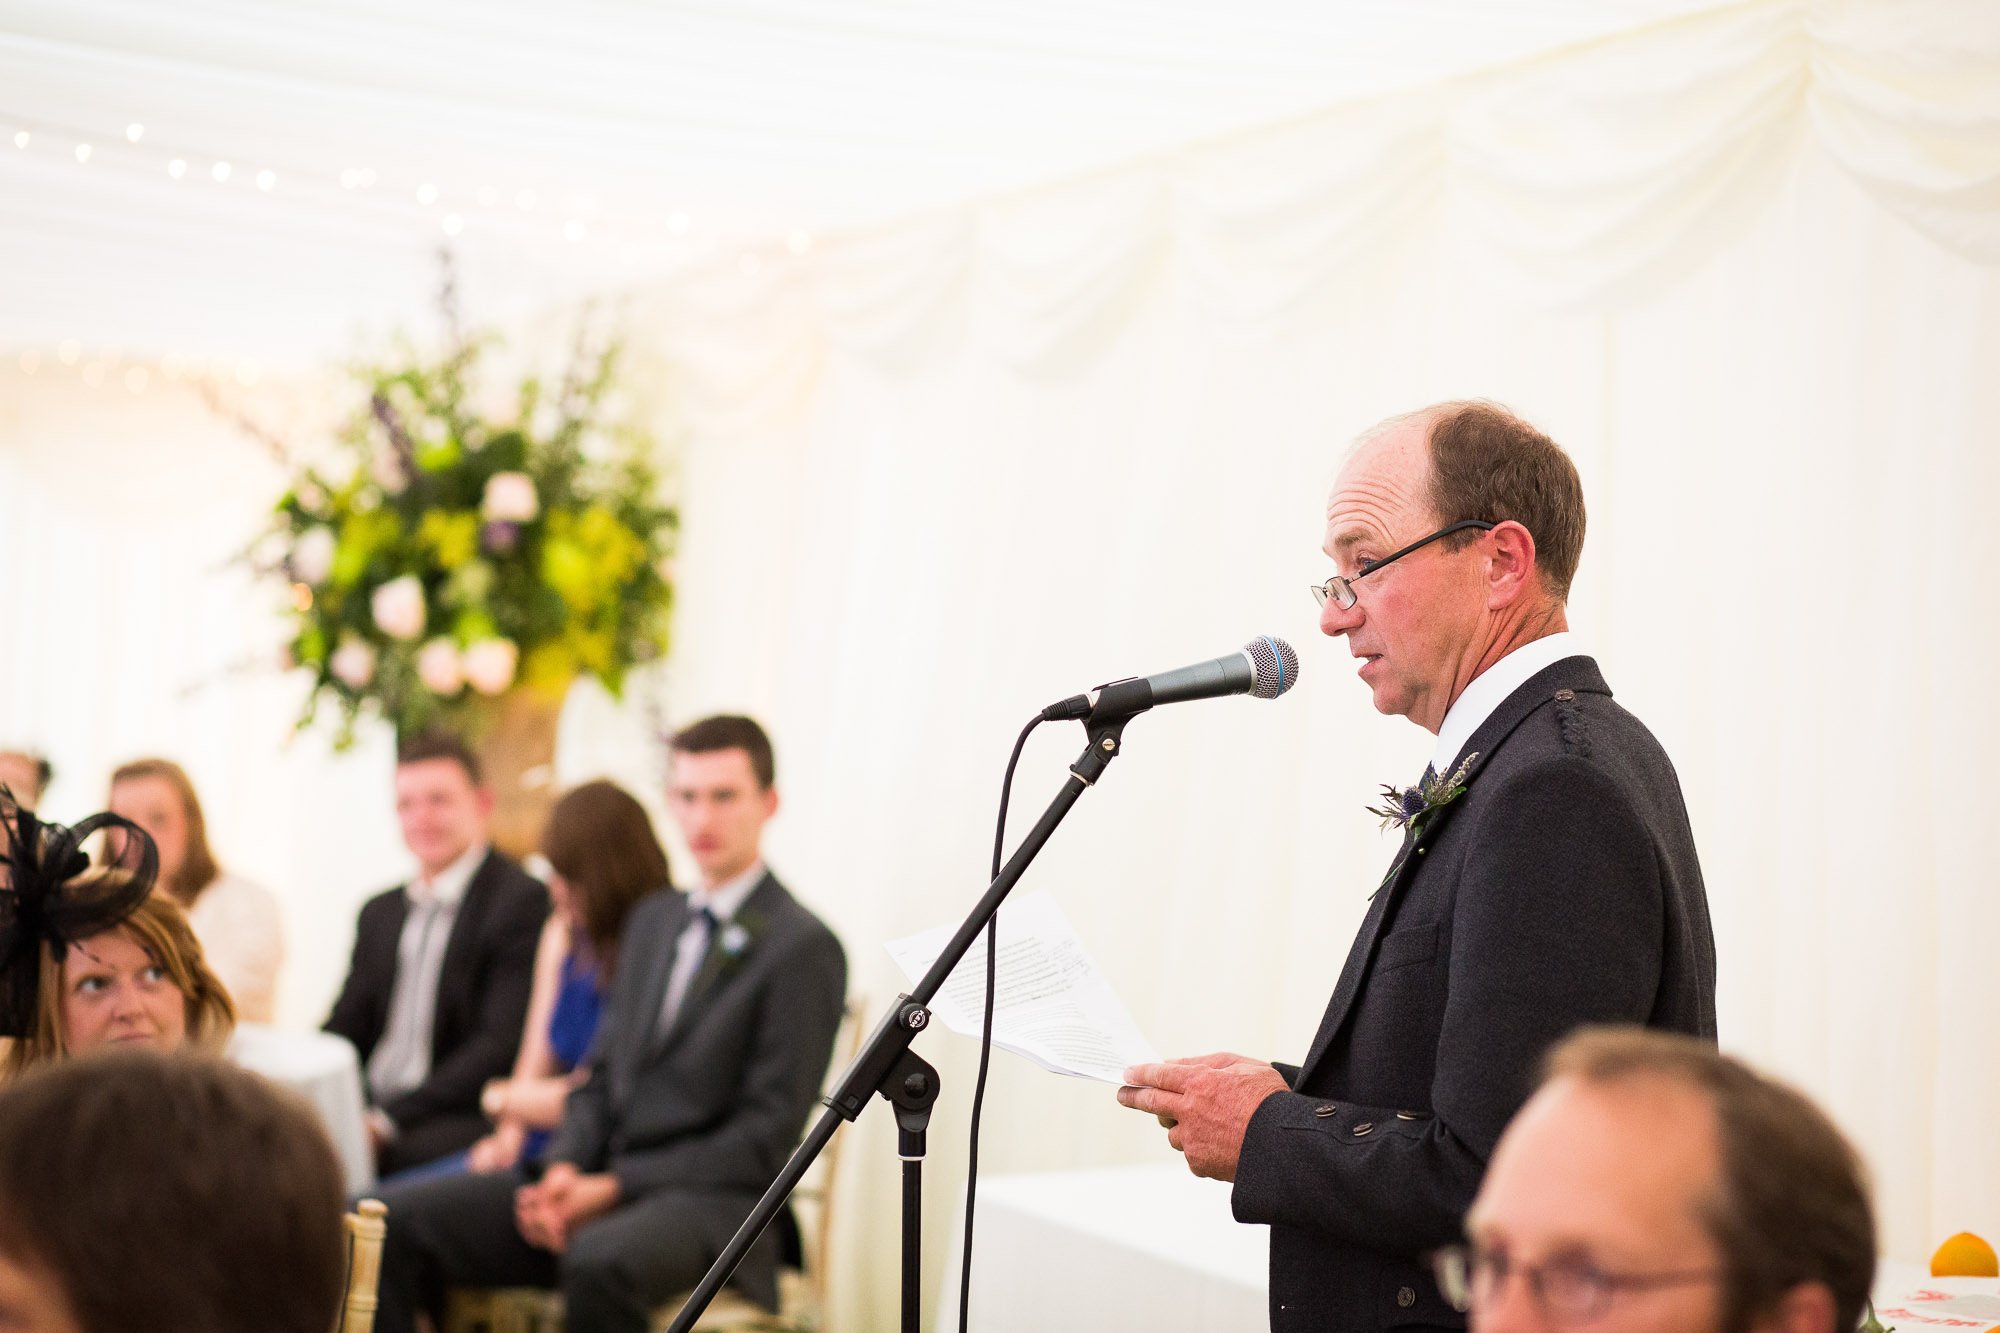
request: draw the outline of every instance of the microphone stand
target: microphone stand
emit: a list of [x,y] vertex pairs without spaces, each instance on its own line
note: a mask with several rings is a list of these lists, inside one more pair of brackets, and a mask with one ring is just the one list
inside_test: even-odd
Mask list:
[[[827,1107],[670,1324],[668,1333],[687,1333],[776,1215],[843,1121],[855,1121],[875,1093],[895,1105],[903,1174],[901,1333],[919,1333],[921,1222],[921,1172],[929,1114],[940,1088],[935,1069],[909,1049],[917,1033],[927,1028],[931,1015],[927,1006],[1069,811],[1119,753],[1125,724],[1152,703],[1143,681],[1125,681],[1104,687],[1085,721],[1089,741],[1066,782],[918,984],[883,1017],[823,1105]],[[1052,721],[1060,704],[1044,712]]]

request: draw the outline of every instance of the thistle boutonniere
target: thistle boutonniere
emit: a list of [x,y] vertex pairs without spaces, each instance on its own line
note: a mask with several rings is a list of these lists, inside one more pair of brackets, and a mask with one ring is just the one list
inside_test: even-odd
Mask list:
[[712,982],[720,982],[732,974],[753,948],[765,923],[760,915],[740,911],[735,917],[721,924],[702,971],[710,973]]
[[1449,776],[1432,774],[1417,786],[1403,789],[1385,783],[1381,790],[1384,803],[1381,807],[1367,807],[1367,813],[1379,816],[1383,830],[1395,827],[1415,829],[1433,812],[1461,796],[1467,790],[1465,780],[1479,755],[1474,753],[1467,756]]

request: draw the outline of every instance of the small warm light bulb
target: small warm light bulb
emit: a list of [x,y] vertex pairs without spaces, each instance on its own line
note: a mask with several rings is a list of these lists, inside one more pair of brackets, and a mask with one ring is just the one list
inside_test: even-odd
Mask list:
[[58,357],[65,366],[72,366],[76,364],[81,354],[81,345],[79,341],[73,339],[62,341],[58,346],[57,353]]
[[211,169],[212,178],[218,183],[224,183],[229,180],[232,170],[231,164],[225,160],[214,163]]
[[168,163],[167,170],[170,177],[176,180],[181,179],[186,175],[187,165],[185,159],[175,158]]
[[803,255],[812,247],[813,239],[810,233],[803,229],[798,229],[791,232],[787,238],[787,247],[794,255]]
[[144,127],[141,123],[133,122],[126,127],[126,136],[129,142],[137,144],[144,135]]
[[437,202],[439,195],[438,187],[431,183],[421,184],[416,192],[417,200],[421,206],[427,207],[431,206]]
[[442,219],[441,226],[446,235],[453,236],[459,235],[463,228],[463,219],[458,213],[449,213]]
[[270,169],[260,170],[256,178],[257,187],[262,191],[269,192],[274,188],[277,178],[276,173]]
[[39,371],[41,364],[41,355],[38,349],[29,348],[20,353],[19,364],[22,372],[29,375],[34,375]]
[[148,386],[151,374],[145,366],[134,366],[127,369],[123,377],[126,388],[132,392],[137,393],[143,392]]
[[87,143],[78,143],[74,150],[75,159],[81,164],[86,163],[90,160],[93,150],[91,145]]
[[26,149],[31,141],[30,131],[22,130],[15,133],[13,141],[17,149]]

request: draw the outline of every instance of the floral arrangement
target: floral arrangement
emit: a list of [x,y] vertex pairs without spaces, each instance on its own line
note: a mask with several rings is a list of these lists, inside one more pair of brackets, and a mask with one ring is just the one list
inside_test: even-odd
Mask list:
[[1366,807],[1366,813],[1379,817],[1381,829],[1418,827],[1428,815],[1464,794],[1466,779],[1479,754],[1468,754],[1451,776],[1441,776],[1429,768],[1419,786],[1401,789],[1386,783],[1381,788],[1382,807]]
[[481,700],[524,686],[557,697],[579,675],[594,676],[616,694],[630,668],[663,655],[668,645],[677,509],[661,498],[650,438],[614,406],[618,345],[578,351],[561,382],[496,383],[483,364],[496,339],[453,337],[450,349],[432,360],[407,350],[399,363],[355,370],[367,402],[343,427],[333,467],[297,467],[255,561],[290,584],[293,662],[316,676],[300,727],[329,699],[343,710],[339,746],[351,743],[356,717],[368,705],[406,734],[435,724],[465,728]]

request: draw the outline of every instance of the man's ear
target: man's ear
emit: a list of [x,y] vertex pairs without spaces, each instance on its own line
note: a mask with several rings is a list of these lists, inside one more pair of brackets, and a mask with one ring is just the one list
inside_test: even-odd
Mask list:
[[1847,1333],[1836,1328],[1836,1303],[1832,1293],[1825,1284],[1815,1281],[1796,1284],[1784,1293],[1772,1310],[1753,1324],[1751,1333]]
[[763,790],[762,797],[765,818],[769,818],[777,814],[780,804],[778,790],[774,785]]
[[1487,574],[1489,610],[1500,610],[1513,605],[1540,583],[1533,535],[1518,521],[1504,520],[1486,534],[1489,544]]

